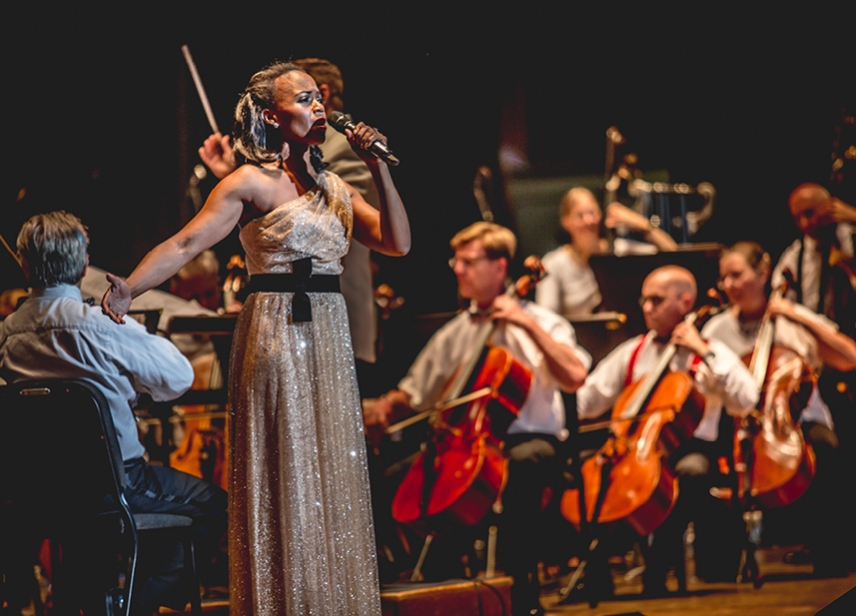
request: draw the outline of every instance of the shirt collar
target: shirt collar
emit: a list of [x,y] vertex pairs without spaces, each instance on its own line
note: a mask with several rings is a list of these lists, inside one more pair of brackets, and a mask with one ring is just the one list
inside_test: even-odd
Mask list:
[[48,299],[65,298],[74,299],[78,301],[82,301],[82,295],[79,287],[75,285],[63,284],[42,288],[35,288],[31,290],[31,298],[44,298]]
[[662,346],[667,344],[671,338],[671,336],[668,338],[660,338],[655,330],[649,330],[647,337],[650,342],[657,344]]

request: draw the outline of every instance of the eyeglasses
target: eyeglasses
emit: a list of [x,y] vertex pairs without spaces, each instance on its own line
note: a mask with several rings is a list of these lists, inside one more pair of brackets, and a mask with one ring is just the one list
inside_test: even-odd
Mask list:
[[653,307],[655,308],[661,304],[666,298],[663,296],[659,296],[655,295],[653,296],[641,296],[638,301],[639,305],[644,308],[646,302],[650,301]]
[[455,268],[458,262],[462,263],[465,268],[469,268],[473,266],[476,262],[483,260],[488,260],[491,258],[486,255],[480,255],[482,256],[470,257],[454,257],[449,259],[448,264],[451,269]]

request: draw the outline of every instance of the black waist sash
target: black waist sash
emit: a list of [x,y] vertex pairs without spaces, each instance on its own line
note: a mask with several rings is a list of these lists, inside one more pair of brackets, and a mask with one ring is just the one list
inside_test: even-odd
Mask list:
[[292,317],[294,322],[312,321],[311,305],[307,292],[327,292],[340,293],[339,277],[335,275],[312,275],[312,263],[310,257],[293,262],[293,273],[273,274],[258,274],[252,275],[249,284],[249,293],[264,292],[291,292],[295,294],[292,300]]

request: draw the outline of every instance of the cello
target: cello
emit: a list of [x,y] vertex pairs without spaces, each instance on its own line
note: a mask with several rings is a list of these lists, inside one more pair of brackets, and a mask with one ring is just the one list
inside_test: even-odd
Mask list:
[[[734,454],[739,498],[744,506],[779,507],[793,502],[805,492],[815,473],[816,464],[813,449],[805,440],[796,419],[807,404],[817,379],[803,359],[790,349],[774,344],[775,323],[768,313],[763,316],[753,353],[747,361],[761,395],[757,412],[738,420],[739,424],[735,431]],[[787,278],[782,286],[773,292],[770,299],[783,297],[787,287]]]
[[[587,524],[603,524],[624,520],[641,536],[649,534],[665,520],[676,502],[678,494],[677,477],[665,461],[677,447],[691,437],[703,414],[705,399],[694,387],[692,376],[686,373],[669,371],[669,365],[677,351],[677,345],[670,343],[665,348],[657,364],[649,374],[628,386],[619,397],[613,409],[610,435],[597,454],[581,464],[583,494],[577,489],[565,490],[560,507],[563,515],[578,529],[583,528],[581,509],[585,508],[585,519]],[[692,324],[697,319],[697,313],[691,313],[684,320]]]
[[[494,320],[488,319],[480,327],[475,342],[442,399],[442,403],[405,422],[388,427],[387,432],[393,432],[424,416],[433,415],[434,433],[408,471],[398,489],[392,502],[392,515],[397,522],[411,526],[418,532],[429,533],[457,527],[475,525],[488,513],[499,498],[506,479],[507,462],[502,450],[502,440],[508,428],[525,402],[532,379],[532,373],[516,360],[506,348],[489,346],[488,342],[496,326]],[[508,288],[507,296],[525,297],[544,273],[539,258],[530,256],[524,265],[530,272]]]

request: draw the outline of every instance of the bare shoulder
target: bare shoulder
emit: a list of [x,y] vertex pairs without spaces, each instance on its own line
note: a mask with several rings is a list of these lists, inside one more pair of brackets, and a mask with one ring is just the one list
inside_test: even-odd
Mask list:
[[237,169],[218,184],[217,188],[234,194],[239,194],[245,200],[252,200],[252,196],[269,186],[275,179],[279,172],[270,170],[251,164],[244,164]]

